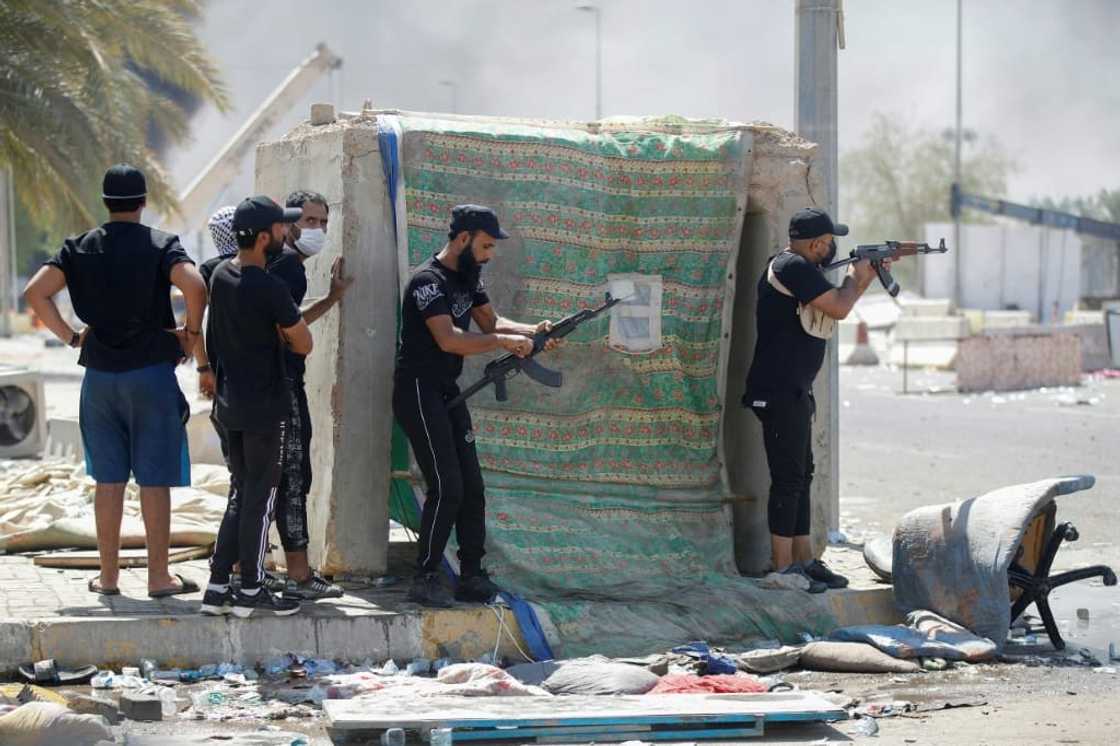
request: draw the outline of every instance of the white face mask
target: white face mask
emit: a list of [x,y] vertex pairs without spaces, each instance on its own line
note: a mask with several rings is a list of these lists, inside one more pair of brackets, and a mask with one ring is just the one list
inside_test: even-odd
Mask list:
[[304,256],[311,257],[315,256],[321,252],[325,244],[326,234],[324,230],[317,228],[306,228],[301,230],[300,236],[295,242],[295,246]]

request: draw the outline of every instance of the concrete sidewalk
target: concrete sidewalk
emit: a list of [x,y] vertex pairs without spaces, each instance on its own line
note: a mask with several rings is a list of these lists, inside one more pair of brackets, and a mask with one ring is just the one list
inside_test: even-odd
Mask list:
[[[286,652],[337,659],[409,660],[416,657],[474,659],[495,649],[511,660],[522,660],[517,647],[527,648],[513,613],[507,608],[465,604],[449,609],[424,609],[406,601],[407,579],[377,587],[343,583],[347,595],[306,605],[297,616],[278,618],[215,618],[198,615],[201,593],[162,599],[148,599],[145,569],[121,569],[120,596],[108,597],[89,593],[85,584],[95,571],[35,567],[30,556],[0,556],[0,672],[10,673],[21,663],[54,657],[63,667],[92,664],[117,669],[151,657],[164,667],[191,667],[224,661],[255,663]],[[816,596],[843,625],[897,621],[890,588],[856,581],[856,588]],[[205,560],[174,564],[171,570],[204,586],[209,572]],[[504,626],[500,638],[499,612]]]

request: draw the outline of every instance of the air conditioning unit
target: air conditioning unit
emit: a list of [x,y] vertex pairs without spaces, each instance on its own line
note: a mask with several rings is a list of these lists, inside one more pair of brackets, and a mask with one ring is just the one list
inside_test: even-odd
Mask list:
[[37,456],[42,452],[46,439],[46,415],[43,378],[40,372],[22,368],[0,366],[0,458],[11,458]]

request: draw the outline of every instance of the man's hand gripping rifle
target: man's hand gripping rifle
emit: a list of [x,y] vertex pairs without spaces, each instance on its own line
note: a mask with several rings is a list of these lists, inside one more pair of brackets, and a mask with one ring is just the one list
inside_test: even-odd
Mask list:
[[895,260],[900,257],[922,254],[944,253],[948,251],[943,237],[937,247],[931,247],[926,243],[899,241],[887,241],[879,244],[861,245],[851,252],[849,257],[825,266],[824,271],[836,269],[861,260],[869,260],[874,268],[883,286],[892,297],[897,296],[900,290],[898,283],[894,280],[889,271],[881,262],[885,259]]
[[561,372],[545,368],[532,358],[542,351],[549,340],[560,339],[571,333],[581,324],[601,314],[626,298],[614,298],[608,291],[604,304],[596,308],[584,309],[553,324],[551,330],[534,334],[532,352],[524,358],[509,353],[485,365],[483,377],[465,389],[448,403],[448,408],[454,408],[488,385],[494,384],[496,401],[508,400],[507,381],[522,372],[534,381],[550,387],[558,388],[562,386],[563,376]]

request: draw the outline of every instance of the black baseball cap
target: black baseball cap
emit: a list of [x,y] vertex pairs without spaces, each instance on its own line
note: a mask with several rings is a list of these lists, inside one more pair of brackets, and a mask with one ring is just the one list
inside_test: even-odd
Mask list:
[[232,228],[235,235],[255,235],[260,232],[270,230],[272,225],[276,223],[293,223],[299,220],[302,215],[302,208],[283,208],[268,196],[258,195],[243,200],[235,209],[232,221]]
[[493,209],[485,206],[470,204],[453,206],[450,230],[454,235],[464,231],[482,230],[497,239],[507,239],[511,236],[501,229],[497,216]]
[[142,171],[130,165],[122,163],[110,167],[106,172],[103,178],[102,198],[119,200],[130,199],[138,199],[146,197],[146,181]]
[[833,222],[827,212],[817,208],[804,208],[797,211],[790,220],[788,232],[791,239],[810,239],[819,237],[826,234],[831,234],[835,236],[846,236],[850,230],[847,225]]

